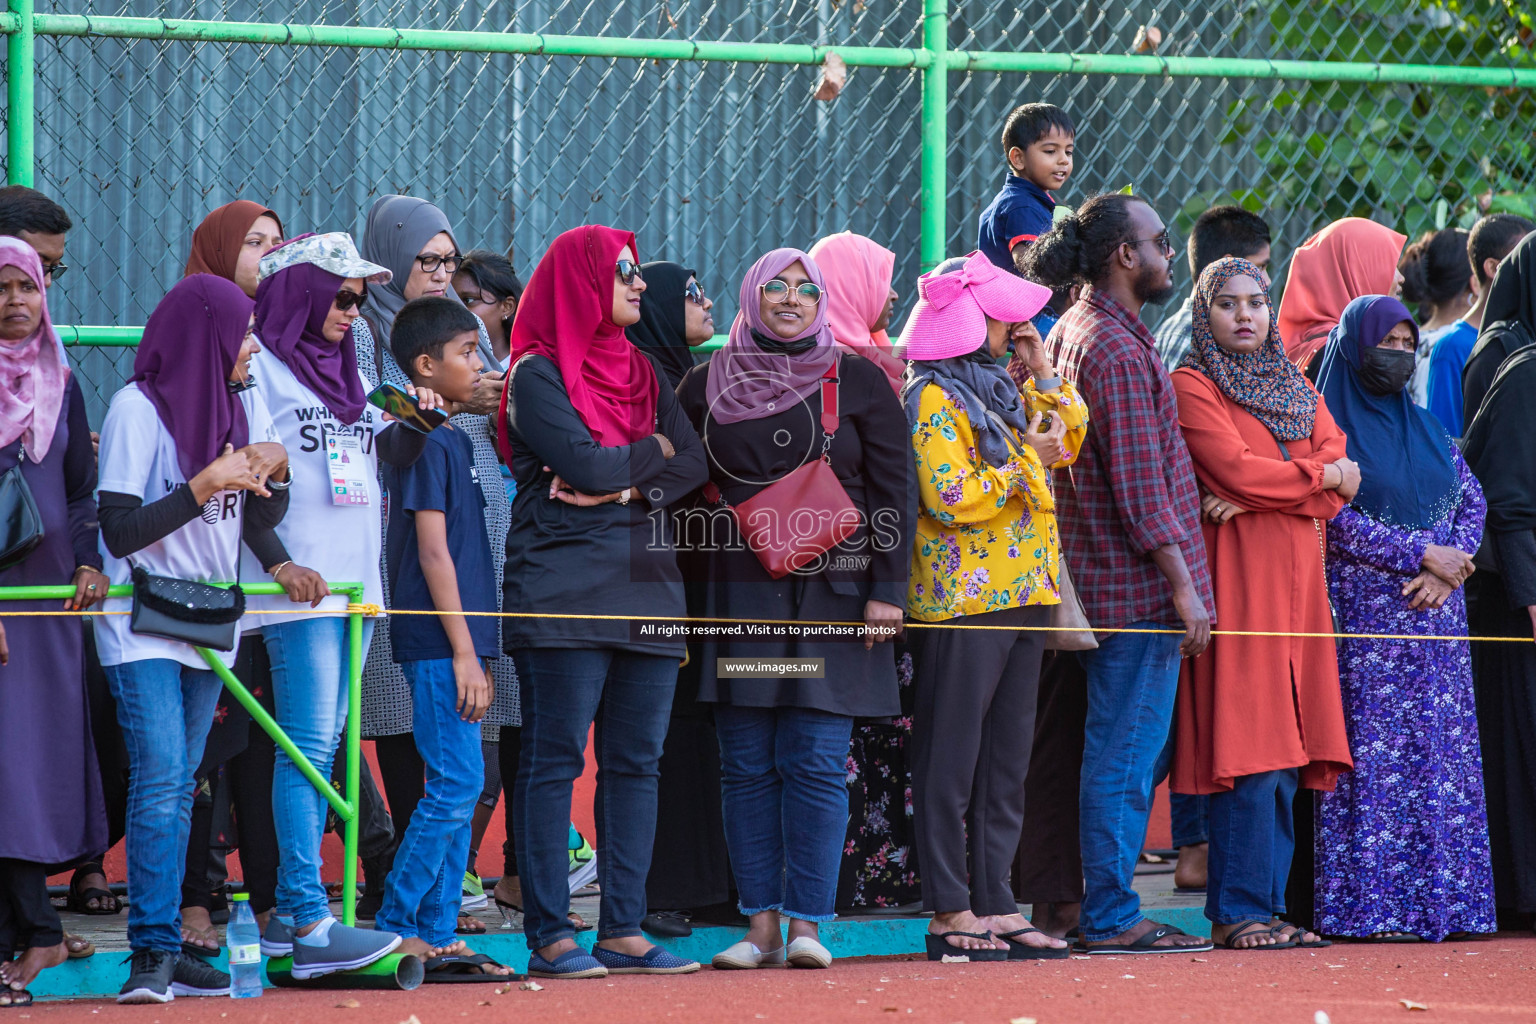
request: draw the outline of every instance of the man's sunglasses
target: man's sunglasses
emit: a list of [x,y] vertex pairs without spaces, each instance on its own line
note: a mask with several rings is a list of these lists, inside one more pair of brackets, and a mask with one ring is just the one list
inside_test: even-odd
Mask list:
[[366,286],[360,294],[344,288],[337,291],[334,301],[334,306],[338,311],[346,312],[366,301],[368,293]]
[[685,289],[685,299],[690,302],[699,306],[703,306],[706,300],[704,291],[699,283],[695,280],[688,283]]
[[637,262],[621,259],[616,262],[616,271],[621,281],[626,285],[631,285],[638,279],[642,279],[641,267]]
[[50,265],[44,265],[43,270],[45,279],[56,282],[69,269],[67,265],[60,262]]

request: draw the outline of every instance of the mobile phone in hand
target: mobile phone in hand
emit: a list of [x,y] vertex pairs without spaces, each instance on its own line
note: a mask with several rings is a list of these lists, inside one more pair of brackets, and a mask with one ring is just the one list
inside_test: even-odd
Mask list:
[[1042,418],[1038,432],[1041,433],[1046,433],[1051,430],[1053,422],[1053,418],[1051,414],[1047,414]]
[[429,433],[448,419],[447,415],[440,410],[432,409],[424,410],[419,407],[415,399],[403,387],[387,382],[382,384],[367,396],[368,402],[381,409],[403,425],[422,433]]

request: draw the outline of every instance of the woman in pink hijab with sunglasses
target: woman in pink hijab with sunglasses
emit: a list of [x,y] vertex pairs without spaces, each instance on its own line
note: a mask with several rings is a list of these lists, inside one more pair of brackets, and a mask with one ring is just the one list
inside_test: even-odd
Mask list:
[[[738,311],[726,346],[682,378],[677,399],[702,439],[714,490],[731,506],[742,506],[799,469],[825,457],[854,514],[851,534],[806,564],[776,578],[746,544],[731,514],[707,508],[691,509],[678,544],[693,544],[707,568],[704,614],[730,620],[786,620],[807,625],[707,639],[700,646],[699,701],[713,703],[720,748],[724,829],[742,912],[751,922],[745,938],[713,957],[715,968],[750,969],[773,964],[826,969],[833,957],[819,939],[819,924],[833,919],[849,805],[846,764],[854,719],[901,714],[893,641],[901,628],[911,546],[907,484],[912,463],[904,417],[884,373],[863,357],[840,350],[827,324],[827,283],[817,262],[800,250],[780,247],[764,255],[748,271],[740,287]],[[779,678],[751,678],[720,668],[721,659],[818,659],[821,671]],[[805,530],[817,518],[774,507],[755,512],[783,533]],[[829,622],[846,624],[847,633],[836,637],[812,627]]]
[[827,286],[826,309],[827,323],[839,348],[864,357],[884,371],[895,393],[901,390],[905,364],[894,352],[887,331],[899,293],[892,286],[896,254],[865,236],[846,231],[821,238],[807,253],[820,268]]

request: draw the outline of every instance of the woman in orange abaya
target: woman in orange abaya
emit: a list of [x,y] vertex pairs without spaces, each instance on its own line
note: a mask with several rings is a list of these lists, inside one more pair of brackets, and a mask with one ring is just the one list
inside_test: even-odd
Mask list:
[[[1244,259],[1226,258],[1205,269],[1194,296],[1192,347],[1173,376],[1181,427],[1205,496],[1203,533],[1214,583],[1217,620],[1224,630],[1325,634],[1332,631],[1322,552],[1325,522],[1337,514],[1359,486],[1359,469],[1345,456],[1345,439],[1317,393],[1285,357],[1271,310],[1263,271]],[[1298,787],[1328,790],[1351,766],[1333,641],[1329,638],[1220,636],[1201,656],[1184,664],[1177,698],[1171,787],[1175,793],[1209,794],[1210,847],[1206,913],[1216,942],[1235,949],[1274,949],[1327,945],[1315,935],[1285,922],[1285,888],[1294,846],[1292,803]]]

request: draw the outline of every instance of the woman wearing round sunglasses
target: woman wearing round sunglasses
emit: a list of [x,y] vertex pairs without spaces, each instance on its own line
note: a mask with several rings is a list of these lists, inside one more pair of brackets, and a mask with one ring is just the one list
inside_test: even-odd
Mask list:
[[[435,204],[418,197],[388,194],[375,202],[368,215],[361,243],[363,257],[392,271],[391,280],[372,289],[353,331],[358,363],[371,388],[387,381],[409,389],[410,379],[393,357],[390,340],[396,315],[408,301],[433,296],[464,302],[455,282],[467,265],[445,214]],[[380,631],[370,651],[363,678],[364,695],[363,736],[374,739],[380,754],[380,775],[397,830],[403,829],[424,793],[425,767],[414,742],[412,693],[393,654],[388,631]],[[495,412],[501,399],[505,352],[496,351],[491,331],[504,329],[490,309],[469,307],[482,320],[477,354],[485,368],[475,398],[451,423],[471,441],[475,468],[485,504],[485,521],[499,588],[511,501],[501,482],[501,470],[488,416]],[[493,660],[494,702],[481,721],[486,739],[497,740],[502,726],[520,724],[518,680],[511,658]],[[472,854],[463,879],[464,898],[477,908],[486,904]],[[383,856],[365,861],[369,893],[380,892],[389,860]],[[485,927],[467,913],[458,923],[464,934],[481,934]],[[489,819],[489,811],[477,811],[476,849]],[[368,913],[375,909],[375,900],[366,900]]]
[[[720,746],[725,831],[742,910],[752,921],[746,938],[713,958],[716,968],[749,968],[784,962],[803,967],[828,967],[832,957],[818,939],[818,923],[832,919],[848,810],[845,766],[854,717],[891,717],[901,713],[892,642],[902,623],[912,542],[907,481],[911,465],[904,414],[883,371],[865,358],[839,349],[830,330],[821,270],[805,252],[785,247],[766,254],[747,272],[729,341],[708,365],[692,369],[679,388],[679,400],[704,442],[712,481],[728,504],[738,504],[823,454],[860,515],[851,537],[805,568],[775,580],[739,536],[733,519],[707,510],[708,530],[690,530],[690,538],[729,530],[729,543],[708,546],[705,613],[727,619],[863,622],[862,637],[802,639],[788,633],[700,644],[700,700],[713,703]],[[795,658],[822,662],[816,678],[733,678],[718,673],[719,658]],[[836,378],[837,428],[829,440],[822,431],[824,380],[830,371]],[[787,948],[779,919],[789,917]]]
[[[247,552],[242,577],[257,580],[265,573],[282,586],[287,597],[249,599],[247,623],[259,627],[270,662],[278,725],[326,779],[347,712],[347,595],[331,595],[326,581],[362,581],[365,602],[382,605],[380,492],[376,478],[379,441],[392,428],[368,402],[350,333],[368,289],[388,283],[392,271],[363,259],[346,232],[300,236],[262,256],[255,308],[255,328],[263,346],[250,365],[291,462],[290,511],[277,531],[284,555],[276,564],[260,565]],[[311,977],[364,966],[384,956],[400,942],[397,935],[342,926],[331,915],[319,868],[326,803],[280,749],[273,780],[273,806],[279,853],[277,908],[263,935],[263,950],[270,956],[293,955],[295,977]],[[364,620],[365,649],[372,623]]]

